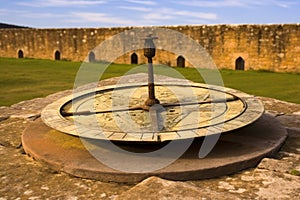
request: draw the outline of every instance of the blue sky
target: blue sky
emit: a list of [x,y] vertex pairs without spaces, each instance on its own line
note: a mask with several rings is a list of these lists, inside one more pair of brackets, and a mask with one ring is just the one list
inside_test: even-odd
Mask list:
[[0,0],[0,22],[22,25],[39,28],[86,27],[105,27],[128,26],[170,25],[185,25],[214,24],[266,24],[289,23],[300,23],[300,0],[188,0],[184,1],[168,0],[124,0],[120,1],[116,0]]

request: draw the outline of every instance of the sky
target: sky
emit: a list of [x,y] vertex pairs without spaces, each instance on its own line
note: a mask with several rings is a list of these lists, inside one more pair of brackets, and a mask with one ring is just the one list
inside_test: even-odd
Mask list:
[[138,26],[181,25],[223,24],[272,24],[295,23],[300,23],[300,0],[184,0],[115,0],[0,0],[0,22],[32,27],[39,28],[58,28],[103,27]]

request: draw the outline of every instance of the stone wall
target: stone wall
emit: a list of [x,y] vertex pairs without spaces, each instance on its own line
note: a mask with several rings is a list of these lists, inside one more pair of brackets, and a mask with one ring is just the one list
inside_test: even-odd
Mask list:
[[[209,53],[219,68],[236,69],[237,66],[246,70],[263,70],[293,72],[300,72],[300,24],[285,24],[283,25],[214,25],[192,26],[178,26],[162,27],[176,30],[187,35],[202,45]],[[66,29],[0,29],[0,57],[19,57],[21,52],[24,57],[47,59],[61,59],[77,61],[81,61],[85,60],[91,50],[103,41],[118,33],[122,32],[132,27],[125,27],[123,28],[88,28]],[[176,66],[178,55],[167,52],[158,54],[154,61],[159,63]],[[115,61],[117,62],[124,63],[130,63],[132,52],[123,54],[125,55]],[[145,63],[146,61],[141,51],[137,51],[138,63]],[[186,60],[185,66],[191,66]]]

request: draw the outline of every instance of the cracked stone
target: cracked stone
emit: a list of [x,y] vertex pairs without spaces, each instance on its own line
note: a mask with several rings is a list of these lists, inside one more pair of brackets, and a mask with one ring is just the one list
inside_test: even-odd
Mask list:
[[286,173],[290,172],[290,171],[293,167],[293,163],[291,162],[287,162],[279,160],[272,159],[268,158],[264,158],[258,166],[258,168],[263,169],[265,169],[278,172]]

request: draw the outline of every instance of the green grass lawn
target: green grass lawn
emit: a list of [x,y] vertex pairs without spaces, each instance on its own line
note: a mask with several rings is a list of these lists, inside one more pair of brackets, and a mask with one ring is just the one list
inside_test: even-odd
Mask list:
[[[75,78],[78,70],[81,64],[80,62],[58,61],[31,59],[0,58],[0,106],[6,105],[11,105],[18,102],[39,97],[43,97],[56,92],[67,89],[71,89],[73,87]],[[260,71],[242,71],[220,70],[225,86],[240,90],[247,93],[262,96],[270,97],[282,100],[296,103],[300,103],[300,74],[266,72]],[[123,75],[136,66],[134,65],[122,65],[112,64],[105,72],[101,79]],[[194,81],[199,82],[203,81],[195,69],[189,68],[174,68],[187,78]],[[101,64],[90,64],[91,68],[96,67],[101,69]],[[168,76],[168,70],[164,73]]]

